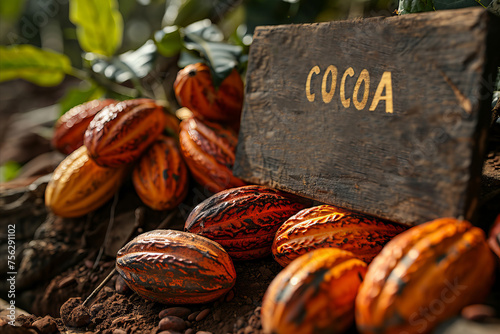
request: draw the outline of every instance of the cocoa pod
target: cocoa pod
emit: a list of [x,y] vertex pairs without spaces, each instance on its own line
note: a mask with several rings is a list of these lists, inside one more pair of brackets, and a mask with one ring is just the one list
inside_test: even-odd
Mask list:
[[387,243],[380,254],[372,261],[356,298],[355,307],[355,317],[358,330],[364,334],[385,333],[389,334],[430,332],[436,325],[448,318],[458,314],[464,306],[483,301],[490,289],[494,278],[495,260],[486,242],[484,232],[468,222],[450,218],[442,218],[416,226],[400,234]]
[[146,151],[141,157],[135,166],[132,175],[132,179],[135,190],[143,202],[151,208],[155,210],[166,210],[174,208],[183,201],[188,191],[188,172],[175,140],[165,136],[160,136]]
[[111,99],[106,99],[104,100],[93,100],[74,107],[69,110],[60,117],[55,124],[54,131],[51,143],[54,148],[64,154],[70,154],[81,146],[83,145],[85,131],[96,114],[105,107],[118,102],[118,101]]
[[273,256],[277,262],[284,266],[288,265],[294,259],[314,249],[331,247],[338,248],[352,252],[355,256],[368,263],[382,250],[383,246],[395,236],[409,228],[407,226],[372,217],[331,205],[322,205],[302,210],[291,217],[281,226],[277,232],[272,246]]
[[202,63],[196,63],[187,66],[178,72],[174,85],[174,89],[175,95],[180,105],[189,109],[199,118],[214,121],[222,122],[239,123],[243,103],[244,89],[244,85],[240,75],[236,69],[233,69],[229,75],[225,78],[217,89],[214,86],[209,66]]
[[165,131],[168,136],[174,138],[178,141],[179,134],[180,128],[180,120],[174,115],[166,112],[165,117]]
[[179,137],[181,152],[195,180],[210,191],[214,193],[227,189],[246,185],[243,181],[233,175],[232,170],[235,159],[235,154],[237,138],[234,132],[217,124],[209,122],[203,122],[195,117],[181,121]]
[[352,324],[354,320],[354,304],[356,295],[367,269],[367,264],[358,259],[350,252],[334,248],[320,248],[299,257],[293,261],[275,277],[269,286],[263,298],[261,313],[262,325],[265,333],[287,334],[292,333],[310,334],[319,333],[344,333]]
[[132,290],[144,298],[157,302],[169,304],[186,304],[205,303],[217,299],[226,293],[234,286],[236,275],[232,260],[223,248],[214,241],[195,234],[172,230],[156,230],[141,234],[135,238],[118,251],[116,261],[116,268]]
[[185,227],[186,231],[201,235],[217,242],[223,246],[233,259],[242,260],[259,258],[270,254],[272,242],[276,232],[283,222],[299,211],[311,205],[310,201],[285,192],[262,186],[251,185],[226,190],[218,193],[207,199],[194,208],[186,220]]
[[123,167],[115,169],[98,166],[87,154],[87,148],[82,146],[66,157],[54,171],[45,191],[45,205],[55,214],[62,217],[76,217],[84,215],[98,208],[112,198],[121,185],[124,178],[127,174],[129,168]]
[[106,107],[97,114],[91,122],[85,133],[84,139],[84,143],[88,150],[90,156],[98,165],[106,167],[118,167],[129,163],[137,159],[143,152],[162,132],[165,126],[165,115],[162,107],[149,99],[135,99],[125,101]]

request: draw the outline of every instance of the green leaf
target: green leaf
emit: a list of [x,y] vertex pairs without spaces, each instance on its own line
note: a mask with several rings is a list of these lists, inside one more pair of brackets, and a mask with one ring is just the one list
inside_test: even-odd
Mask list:
[[399,3],[399,7],[398,11],[399,15],[422,12],[430,11],[434,11],[435,10],[433,0],[400,0]]
[[214,24],[208,19],[206,19],[193,23],[183,29],[185,35],[195,35],[207,41],[216,42],[221,42],[225,39],[223,33],[218,26]]
[[223,43],[208,42],[196,36],[188,35],[187,38],[191,41],[186,43],[186,47],[189,49],[198,51],[203,57],[212,70],[214,85],[217,86],[222,82],[239,63],[239,58],[242,52],[242,47]]
[[123,32],[123,20],[118,8],[117,0],[70,0],[70,19],[77,27],[77,37],[81,46],[84,51],[90,52],[106,56],[112,56],[121,45]]
[[181,33],[179,27],[175,26],[167,26],[162,29],[154,34],[154,40],[158,49],[159,53],[166,57],[170,57],[175,55],[179,53],[183,47],[182,38]]
[[175,16],[175,20],[171,23],[178,26],[184,27],[192,23],[203,19],[209,17],[213,10],[215,6],[215,1],[201,0],[184,0],[180,6],[179,6],[177,14]]
[[153,67],[157,49],[155,44],[152,40],[148,40],[145,44],[135,51],[129,51],[116,57],[114,57],[109,60],[99,58],[95,58],[92,62],[92,70],[96,73],[102,74],[107,78],[118,83],[122,83],[128,80],[135,80],[138,78],[142,78],[149,74]]
[[63,54],[43,49],[30,45],[15,45],[10,47],[0,46],[0,82],[21,78],[41,86],[51,86],[58,85],[63,79],[66,74],[71,73],[72,70],[69,58]]
[[19,173],[22,166],[18,163],[14,161],[8,161],[1,165],[0,168],[0,183],[9,181],[15,178]]
[[200,63],[206,63],[205,59],[204,59],[197,53],[186,51],[181,51],[180,56],[178,61],[178,65],[181,69],[191,64]]
[[98,99],[104,95],[104,91],[96,85],[89,85],[85,82],[83,87],[69,89],[67,93],[59,100],[59,104],[61,108],[61,115],[76,106],[91,100]]
[[0,17],[3,19],[11,21],[18,19],[22,12],[25,6],[26,0],[12,0],[10,1],[0,1]]
[[[238,45],[233,45],[222,42],[223,35],[219,28],[215,25],[211,24],[210,20],[204,20],[192,24],[184,29],[184,42],[185,46],[188,50],[195,51],[200,55],[211,68],[213,80],[216,87],[228,76],[233,69],[239,65],[243,52],[243,48]],[[182,60],[186,60],[186,55]]]

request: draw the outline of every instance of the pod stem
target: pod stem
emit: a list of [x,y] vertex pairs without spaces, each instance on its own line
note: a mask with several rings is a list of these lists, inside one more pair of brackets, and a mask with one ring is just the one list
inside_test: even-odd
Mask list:
[[87,307],[87,306],[92,298],[102,289],[117,271],[116,272],[116,268],[113,268],[111,272],[108,275],[93,291],[85,300],[82,305],[83,307]]

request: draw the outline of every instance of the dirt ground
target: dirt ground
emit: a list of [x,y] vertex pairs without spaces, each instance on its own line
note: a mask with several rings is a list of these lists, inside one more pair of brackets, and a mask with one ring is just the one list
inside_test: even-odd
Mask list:
[[[184,317],[186,321],[190,315],[208,309],[209,313],[202,319],[188,321],[187,328],[192,328],[194,332],[201,331],[216,333],[261,333],[259,309],[262,297],[269,283],[280,268],[272,259],[268,258],[263,260],[235,264],[237,275],[236,285],[231,292],[216,302],[199,305],[182,305],[190,310]],[[159,315],[161,311],[173,306],[160,304],[146,301],[128,289],[124,292],[117,292],[115,288],[117,275],[103,288],[89,305],[90,322],[78,329],[83,332],[100,333],[123,333],[115,330],[121,329],[127,333],[159,333]],[[50,293],[62,297],[63,293],[69,296],[87,296],[80,293],[80,284],[92,286],[84,282],[93,275],[91,269],[86,266],[80,266],[60,275],[53,280],[48,289]],[[114,265],[114,261],[103,263],[97,277],[104,277],[109,270]],[[35,316],[18,319],[24,324],[30,326],[40,318]],[[56,315],[56,321],[61,332],[65,330],[62,321]],[[67,286],[68,279],[72,281],[71,286]],[[89,295],[91,289],[86,289]]]
[[[160,313],[177,312],[176,305],[164,305],[147,301],[131,291],[115,273],[94,298],[90,299],[85,310],[78,315],[69,316],[72,310],[88,297],[113,269],[115,264],[114,254],[128,240],[139,233],[159,227],[182,230],[185,219],[190,210],[207,196],[200,187],[194,185],[187,199],[177,210],[165,212],[154,211],[145,207],[132,189],[131,183],[127,181],[118,194],[112,226],[110,232],[111,238],[105,238],[113,206],[113,200],[91,214],[81,218],[65,219],[48,214],[41,209],[40,224],[24,247],[31,248],[34,252],[25,252],[21,262],[30,266],[28,271],[20,267],[18,278],[21,293],[17,304],[31,314],[17,317],[18,328],[0,327],[1,333],[102,333],[106,334],[157,333],[221,333],[254,334],[263,333],[260,318],[260,308],[263,296],[269,284],[282,268],[270,256],[258,260],[234,262],[237,278],[234,288],[217,301],[199,305],[179,305],[186,309],[178,315],[183,321],[177,328],[181,331],[165,331],[160,325]],[[489,316],[486,322],[500,325],[500,280],[498,277],[495,287],[487,301]],[[500,167],[495,159],[490,159],[485,166],[484,186],[493,189],[500,189],[496,176]],[[491,219],[495,204],[485,203],[482,208],[484,219]],[[453,333],[454,321],[435,333]],[[476,333],[489,333],[482,326]],[[102,251],[101,259],[95,264],[98,254]],[[358,333],[354,327],[348,333]]]
[[[64,303],[73,298],[78,298],[81,304],[114,268],[115,260],[113,255],[124,241],[144,231],[161,227],[182,230],[185,212],[178,210],[171,212],[157,212],[144,207],[137,196],[131,190],[131,184],[126,184],[121,189],[111,234],[115,237],[104,240],[109,214],[113,203],[109,203],[90,216],[74,219],[64,219],[50,215],[38,228],[35,238],[25,246],[37,249],[37,244],[43,244],[39,252],[29,253],[32,258],[22,258],[23,263],[31,263],[31,278],[27,274],[17,275],[22,287],[26,285],[17,303],[32,315],[17,317],[18,324],[26,328],[36,327],[43,333],[51,333],[40,329],[53,319],[58,330],[63,333],[121,333],[118,328],[126,333],[159,333],[160,311],[176,305],[164,305],[147,301],[131,291],[115,273],[95,297],[91,299],[87,306],[90,317],[88,322],[84,321],[78,327],[69,329],[63,323]],[[200,305],[181,305],[189,310],[188,314],[184,314],[187,329],[217,333],[260,333],[260,323],[259,309],[263,295],[269,284],[282,267],[269,256],[260,260],[234,262],[237,276],[235,287],[218,301]],[[185,203],[198,203],[203,197],[201,191],[193,191]],[[100,261],[95,265],[96,258],[104,242],[106,246]],[[196,313],[206,309],[208,314],[196,318]],[[46,261],[50,257],[54,261]]]
[[[0,187],[0,222],[2,243],[0,251],[6,254],[5,231],[7,224],[16,224],[17,275],[16,280],[16,305],[29,314],[17,316],[17,327],[9,327],[6,310],[0,306],[0,333],[101,333],[106,334],[157,333],[242,334],[261,333],[260,308],[263,296],[269,284],[282,268],[269,256],[260,260],[234,262],[237,276],[235,287],[218,301],[200,305],[181,305],[183,309],[146,301],[127,288],[115,273],[94,298],[89,300],[86,308],[78,307],[114,269],[116,251],[135,235],[157,228],[182,229],[188,212],[209,195],[192,181],[189,196],[176,210],[161,212],[151,210],[144,206],[135,193],[130,180],[124,184],[116,197],[97,210],[83,217],[71,219],[63,219],[47,213],[42,200],[48,177],[35,177],[51,171],[63,157],[52,153],[47,141],[38,135],[40,128],[50,124],[51,119],[38,122],[30,115],[29,133],[12,134],[16,127],[0,126],[0,138],[15,138],[2,147],[15,156],[29,152],[23,159],[27,161],[45,154],[50,154],[31,166],[32,170],[25,171],[24,177]],[[500,274],[486,303],[487,307],[454,319],[437,329],[435,333],[497,333],[500,325]],[[479,224],[486,228],[498,213],[500,181],[500,153],[493,150],[488,157],[483,174]],[[0,291],[7,291],[5,264],[0,263]],[[181,320],[166,318],[160,320],[160,314],[176,314]],[[1,120],[11,120],[16,117],[7,117],[5,111],[0,111]],[[464,318],[479,320],[479,323],[465,322]],[[500,138],[498,127],[495,138]],[[348,332],[357,333],[354,327]],[[80,313],[72,310],[79,308]]]

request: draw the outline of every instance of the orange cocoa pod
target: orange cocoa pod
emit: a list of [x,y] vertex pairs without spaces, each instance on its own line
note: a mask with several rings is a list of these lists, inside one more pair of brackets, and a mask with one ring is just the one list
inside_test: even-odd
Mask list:
[[243,181],[233,175],[232,169],[235,159],[235,153],[237,142],[237,138],[234,132],[217,124],[200,120],[196,118],[191,118],[182,121],[180,125],[180,130],[179,137],[181,152],[195,180],[200,184],[212,192],[216,193],[225,189],[237,187],[246,185]]
[[143,202],[151,208],[155,210],[166,210],[174,208],[184,200],[188,190],[188,172],[175,140],[165,136],[160,136],[146,151],[141,157],[135,166],[132,175],[132,179],[135,190]]
[[216,300],[230,290],[235,285],[236,275],[232,260],[222,247],[213,241],[195,234],[172,230],[155,230],[139,235],[118,251],[116,261],[116,269],[124,279],[129,287],[143,298],[157,302],[169,304],[187,304],[204,303]]
[[176,116],[166,112],[165,117],[165,127],[166,133],[170,136],[175,138],[178,140],[179,133],[180,129],[180,121]]
[[383,246],[396,235],[408,229],[408,226],[401,225],[334,206],[328,205],[322,205],[302,210],[291,217],[281,226],[277,232],[272,246],[273,256],[277,262],[284,266],[288,265],[294,259],[314,249],[331,247],[338,248],[352,252],[358,258],[368,263],[381,251]]
[[442,218],[413,227],[397,236],[387,243],[380,254],[376,256],[370,265],[364,280],[359,290],[355,305],[355,317],[358,330],[363,334],[374,333],[398,334],[403,333],[428,333],[438,324],[448,318],[457,315],[463,307],[482,301],[489,291],[493,281],[495,260],[486,242],[484,232],[468,222],[450,218]]
[[106,99],[104,100],[93,100],[74,107],[69,110],[59,118],[55,125],[52,140],[51,142],[53,147],[62,153],[69,154],[78,148],[83,145],[84,135],[87,128],[95,114],[107,106],[119,102],[112,99]]
[[186,220],[185,227],[186,231],[198,234],[213,240],[222,245],[233,259],[240,260],[256,259],[270,254],[272,242],[277,229],[288,218],[311,204],[311,202],[302,198],[285,192],[262,186],[252,185],[224,190],[207,199],[194,208]]
[[178,72],[174,85],[174,91],[179,104],[190,109],[196,117],[209,120],[221,122],[239,123],[243,104],[244,89],[244,85],[240,75],[236,69],[233,69],[231,73],[224,79],[218,88],[215,88],[209,67],[205,64],[201,63],[195,63],[187,66]]
[[108,167],[118,167],[129,163],[137,159],[150,144],[161,134],[165,127],[165,114],[162,107],[149,99],[134,99],[125,101],[106,107],[98,113],[96,115],[85,132],[84,143],[88,150],[90,156],[98,165]]
[[350,252],[334,248],[320,248],[312,251],[297,258],[279,273],[270,284],[263,298],[261,312],[261,319],[264,333],[286,334],[293,333],[309,334],[322,333],[343,333],[353,324],[354,316],[354,303],[356,295],[367,269],[367,264],[358,259]]
[[54,171],[45,191],[45,205],[55,214],[62,217],[75,217],[82,216],[98,208],[110,200],[119,188],[128,171],[126,167],[114,169],[99,166],[89,157],[85,146],[80,147],[64,159]]

